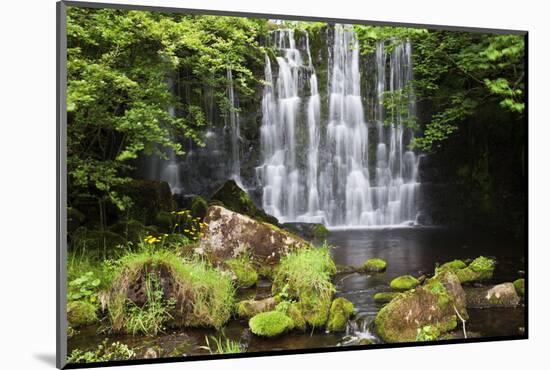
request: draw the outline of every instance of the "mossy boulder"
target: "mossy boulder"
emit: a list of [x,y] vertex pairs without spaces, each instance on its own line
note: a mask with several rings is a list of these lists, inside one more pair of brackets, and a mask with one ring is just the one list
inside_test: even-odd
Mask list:
[[516,291],[515,287],[513,283],[504,283],[489,287],[470,287],[466,289],[467,307],[476,308],[507,307],[516,307],[520,302],[520,298]]
[[390,282],[390,286],[392,289],[401,290],[408,290],[413,288],[419,285],[421,283],[416,278],[410,275],[403,275],[405,276],[400,276],[395,278]]
[[206,214],[208,207],[208,203],[204,198],[200,196],[197,196],[192,199],[190,208],[192,216],[195,217],[202,219],[206,216]]
[[244,300],[237,303],[236,308],[236,312],[239,317],[248,318],[252,317],[260,313],[274,310],[277,304],[277,300],[273,297],[269,297],[261,300],[256,300],[252,299],[248,300]]
[[316,224],[313,228],[313,234],[314,238],[319,239],[323,239],[329,236],[330,232],[326,227],[324,224]]
[[303,331],[307,328],[307,323],[303,315],[299,305],[297,302],[282,301],[276,306],[275,310],[282,312],[292,319],[293,323],[293,329],[297,329]]
[[453,330],[457,325],[457,317],[455,308],[463,315],[467,317],[467,312],[460,297],[464,296],[459,280],[453,272],[447,270],[444,276],[438,275],[426,281],[423,285],[400,294],[392,300],[379,311],[375,319],[375,330],[379,337],[387,343],[412,342],[417,339],[418,330],[426,326],[434,326],[441,334]]
[[482,256],[480,256],[473,261],[466,267],[461,269],[455,270],[455,272],[459,279],[461,283],[467,283],[479,281],[487,280],[492,278],[495,266],[495,260]]
[[83,326],[89,325],[94,323],[98,321],[97,312],[97,307],[89,302],[81,301],[73,301],[67,303],[67,318],[69,325],[73,328],[77,328]]
[[514,281],[513,284],[517,293],[520,297],[524,297],[525,291],[525,279],[523,278],[521,278]]
[[378,258],[372,258],[365,261],[365,262],[363,266],[366,272],[382,272],[386,270],[387,264],[385,260]]
[[[108,295],[107,306],[112,329],[116,332],[133,332],[128,326],[134,307],[144,308],[149,305],[151,297],[158,298],[157,294],[151,292],[152,282],[156,282],[156,288],[160,292],[162,305],[168,310],[168,315],[164,315],[165,322],[160,323],[174,328],[187,327],[211,327],[220,328],[229,320],[234,308],[234,288],[230,277],[207,263],[199,261],[186,261],[170,251],[162,250],[156,250],[127,254],[120,260],[121,266],[114,278]],[[174,302],[170,308],[166,303],[170,301]]]
[[326,329],[331,332],[336,332],[345,331],[348,321],[350,317],[354,312],[354,308],[353,303],[346,299],[341,297],[340,297],[333,300],[330,309],[329,317],[326,325]]
[[219,206],[210,206],[204,221],[208,225],[202,235],[200,242],[200,247],[209,258],[215,263],[223,263],[229,259],[247,255],[259,266],[273,266],[277,264],[281,257],[286,255],[293,250],[311,247],[309,243],[299,237],[277,227],[273,225],[257,221],[249,217]]
[[257,283],[258,279],[258,275],[253,265],[250,260],[248,256],[243,256],[243,257],[231,259],[226,262],[227,267],[229,268],[233,275],[234,280],[238,287],[245,288],[253,286]]
[[138,220],[146,225],[154,224],[158,213],[162,211],[170,212],[176,209],[176,203],[172,195],[169,184],[165,182],[140,179],[135,179],[128,183],[120,190],[121,194],[130,197],[133,203],[131,207],[119,216]]
[[385,303],[389,302],[399,295],[401,293],[393,292],[379,292],[374,294],[373,298],[375,302],[380,303]]
[[261,313],[253,317],[249,321],[249,327],[252,333],[259,336],[268,337],[275,337],[293,328],[294,324],[292,319],[282,312],[278,311],[271,311],[267,312]]
[[249,217],[258,221],[265,222],[275,225],[280,226],[278,220],[274,217],[268,214],[260,208],[256,206],[248,194],[244,190],[240,188],[234,180],[227,180],[212,196],[210,205],[219,205],[223,204],[224,207],[238,213]]
[[444,263],[440,266],[436,267],[435,271],[437,275],[437,273],[445,269],[451,269],[451,270],[456,272],[456,271],[467,267],[467,265],[464,261],[457,259],[455,260]]

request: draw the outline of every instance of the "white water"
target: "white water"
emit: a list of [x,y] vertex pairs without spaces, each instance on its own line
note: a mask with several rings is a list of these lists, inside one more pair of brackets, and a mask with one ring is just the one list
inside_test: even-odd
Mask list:
[[[227,115],[229,123],[230,139],[231,161],[231,168],[230,177],[240,184],[241,169],[239,149],[240,151],[240,118],[237,109],[237,105],[234,90],[234,85],[233,80],[232,71],[229,67],[227,70],[227,78],[228,84],[227,93],[230,105]],[[226,128],[227,126],[227,119],[226,121]]]
[[[386,111],[383,104],[384,93],[400,91],[412,80],[412,61],[411,48],[408,42],[395,45],[391,53],[385,53],[383,42],[376,46],[376,102],[373,122],[366,122],[361,89],[361,71],[358,41],[352,28],[336,25],[333,42],[329,50],[328,96],[324,100],[319,94],[317,77],[311,58],[307,34],[297,34],[292,30],[277,30],[272,33],[272,44],[278,51],[277,63],[278,75],[274,78],[270,59],[266,56],[265,77],[266,83],[262,103],[261,145],[263,164],[257,169],[263,190],[262,204],[265,210],[283,222],[322,222],[330,226],[365,227],[405,225],[414,223],[417,214],[418,182],[418,162],[414,152],[406,149],[412,138],[412,131],[404,126],[404,120],[414,117],[414,97],[411,92],[404,95],[406,111]],[[327,104],[328,120],[321,122],[321,104]],[[301,133],[307,140],[307,144],[296,145]],[[375,134],[369,139],[369,127]],[[369,149],[374,152],[373,158],[369,158]],[[307,56],[307,65],[303,61],[303,56]]]

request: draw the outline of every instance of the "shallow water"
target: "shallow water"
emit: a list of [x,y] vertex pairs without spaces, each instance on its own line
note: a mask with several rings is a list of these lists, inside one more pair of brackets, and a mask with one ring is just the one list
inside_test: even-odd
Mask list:
[[[433,272],[435,264],[455,259],[472,259],[481,255],[493,257],[498,261],[492,283],[498,283],[516,280],[524,268],[524,247],[522,242],[494,234],[484,234],[468,231],[439,228],[394,228],[390,229],[350,230],[336,230],[331,232],[328,241],[333,246],[332,255],[337,264],[360,266],[368,258],[377,257],[385,259],[389,264],[385,273],[363,274],[355,273],[336,276],[335,281],[338,296],[343,296],[354,303],[357,313],[346,333],[328,334],[322,331],[303,333],[292,332],[277,338],[267,339],[256,337],[249,332],[246,320],[233,320],[226,326],[223,333],[227,338],[238,341],[245,345],[248,352],[290,349],[331,347],[344,345],[359,344],[362,338],[378,340],[369,330],[369,326],[382,305],[374,302],[372,297],[376,292],[389,290],[388,284],[394,277],[406,274],[418,276]],[[126,343],[137,351],[138,357],[142,357],[148,348],[153,348],[159,356],[177,356],[209,354],[204,348],[206,335],[220,336],[222,333],[206,329],[186,329],[176,332],[170,331],[157,337],[136,337],[125,335],[109,336],[98,333],[98,326],[82,329],[79,334],[69,340],[69,352],[76,348],[86,350],[95,348],[104,339]],[[466,328],[473,336],[492,337],[522,335],[524,328],[524,307],[514,308],[468,309],[470,317]],[[240,298],[262,298],[269,294],[269,282],[262,281],[256,288],[239,292]],[[456,336],[460,339],[461,328]]]

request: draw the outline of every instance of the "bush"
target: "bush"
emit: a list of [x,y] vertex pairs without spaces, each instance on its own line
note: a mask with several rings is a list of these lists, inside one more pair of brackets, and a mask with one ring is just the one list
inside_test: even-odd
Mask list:
[[336,267],[330,256],[328,247],[324,247],[298,250],[282,258],[276,271],[273,283],[273,293],[281,295],[283,299],[288,298],[297,300],[301,311],[307,323],[315,327],[323,326],[327,320],[334,289],[331,278],[336,272]]
[[285,314],[279,311],[268,311],[270,312],[260,313],[249,320],[249,326],[252,332],[253,333],[260,336],[273,337],[281,334],[288,330],[292,329],[294,325],[293,321]]

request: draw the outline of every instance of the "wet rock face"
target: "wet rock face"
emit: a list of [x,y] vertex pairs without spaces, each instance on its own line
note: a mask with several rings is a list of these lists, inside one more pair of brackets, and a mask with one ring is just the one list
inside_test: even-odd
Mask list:
[[467,316],[465,305],[465,294],[456,275],[449,270],[427,281],[424,285],[400,294],[380,310],[375,320],[376,333],[386,342],[390,343],[415,341],[419,329],[425,326],[432,326],[442,333],[452,330],[457,326],[457,317],[455,309],[461,313],[462,317]]
[[220,206],[212,206],[208,209],[205,219],[207,227],[200,241],[200,249],[217,264],[231,258],[237,257],[248,252],[254,260],[262,264],[274,265],[279,262],[280,257],[295,249],[310,247],[309,243],[299,237],[270,224],[257,221],[247,216],[229,210]]
[[475,288],[467,288],[466,293],[467,303],[468,307],[477,308],[504,307],[516,307],[520,302],[520,298],[516,291],[513,283],[503,283],[495,286]]

